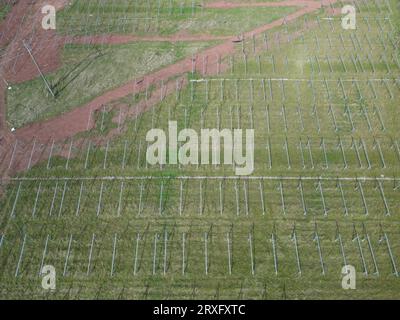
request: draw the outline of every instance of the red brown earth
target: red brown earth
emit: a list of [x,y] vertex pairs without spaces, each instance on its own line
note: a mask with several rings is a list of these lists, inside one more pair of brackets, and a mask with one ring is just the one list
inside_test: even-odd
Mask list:
[[[0,60],[0,71],[4,80],[0,84],[0,171],[5,176],[9,176],[27,169],[39,162],[48,158],[52,141],[58,145],[54,154],[65,155],[65,141],[80,133],[90,130],[95,125],[93,113],[102,109],[104,105],[109,105],[114,101],[134,93],[143,92],[150,86],[155,85],[156,89],[149,101],[141,101],[136,105],[134,110],[126,110],[123,118],[133,117],[159,102],[161,91],[165,94],[171,93],[174,89],[175,81],[168,81],[172,78],[191,72],[193,67],[196,71],[205,75],[213,75],[223,71],[228,66],[220,65],[217,61],[235,53],[237,36],[220,38],[225,42],[216,46],[202,51],[193,59],[189,57],[145,76],[139,81],[135,79],[118,88],[107,92],[84,105],[48,120],[30,124],[11,134],[5,120],[6,106],[5,92],[9,82],[14,83],[24,82],[39,76],[37,69],[22,44],[22,40],[30,40],[30,45],[39,65],[44,73],[55,71],[60,65],[60,54],[64,44],[68,42],[81,43],[97,43],[114,44],[135,41],[202,41],[211,39],[210,35],[201,35],[197,37],[179,34],[175,36],[165,38],[157,37],[141,37],[116,35],[85,37],[60,37],[53,31],[45,31],[40,27],[42,16],[40,9],[44,4],[54,4],[58,10],[69,2],[64,0],[54,0],[50,1],[38,1],[32,6],[25,1],[17,1],[7,17],[0,26],[0,30],[4,30],[0,42],[0,46],[6,47],[5,53]],[[302,0],[296,0],[278,2],[245,4],[241,3],[215,2],[206,6],[219,9],[249,6],[300,6],[299,10],[273,22],[257,28],[242,35],[246,38],[259,35],[268,30],[282,25],[337,1],[337,0],[310,1]],[[109,137],[119,133],[115,130],[110,133]],[[164,83],[165,88],[160,88],[160,82]],[[83,143],[80,139],[76,144]]]

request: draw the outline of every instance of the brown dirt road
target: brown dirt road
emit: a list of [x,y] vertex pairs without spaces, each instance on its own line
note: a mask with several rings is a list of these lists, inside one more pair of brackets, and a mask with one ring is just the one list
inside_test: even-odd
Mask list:
[[[196,71],[208,75],[212,75],[222,71],[217,63],[209,63],[210,59],[223,58],[233,54],[237,46],[234,42],[238,38],[234,36],[227,39],[224,43],[205,50],[198,54],[194,60],[187,58],[145,76],[139,81],[133,80],[120,87],[105,93],[87,104],[76,108],[71,111],[48,120],[31,124],[19,129],[12,135],[3,130],[3,144],[0,140],[0,151],[5,150],[0,157],[0,172],[10,175],[25,169],[41,160],[41,155],[51,139],[61,143],[79,133],[86,131],[94,126],[93,112],[100,110],[103,106],[130,94],[145,91],[148,86],[153,85],[159,86],[160,82],[168,83],[168,79],[190,72],[194,66]],[[243,34],[245,38],[258,35],[266,31],[296,19],[308,13],[314,12],[331,3],[335,3],[337,0],[308,1],[298,0],[269,3],[264,5],[273,5],[300,6],[299,11]],[[46,60],[40,61],[48,66],[45,72],[57,67],[59,62],[53,55],[59,50],[58,44],[50,46],[56,51],[50,51],[52,62],[50,66]],[[20,64],[24,64],[23,73],[35,74],[32,63],[27,56]],[[239,3],[219,2],[208,5],[220,9],[244,5]],[[23,34],[14,40],[18,44],[11,43],[11,52],[18,53],[21,48],[19,43],[23,38]],[[11,12],[10,17],[14,16],[23,9],[19,6]],[[21,164],[8,168],[7,166],[10,160]],[[7,67],[2,73],[12,78]],[[56,4],[60,7],[67,2],[58,0]],[[111,37],[111,41],[123,41],[118,39]],[[43,1],[38,1],[36,6],[40,6]],[[149,108],[148,103],[142,109]],[[45,33],[46,41],[49,35]],[[17,5],[23,6],[20,1]],[[260,5],[256,2],[251,5]],[[15,149],[16,141],[19,142]],[[22,71],[14,73],[18,75]],[[41,34],[42,30],[36,33]],[[37,150],[33,150],[36,146]]]

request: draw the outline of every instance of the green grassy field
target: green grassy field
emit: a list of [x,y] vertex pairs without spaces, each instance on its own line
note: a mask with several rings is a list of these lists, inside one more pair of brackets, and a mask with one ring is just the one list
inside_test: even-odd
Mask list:
[[[179,60],[209,46],[215,45],[216,41],[179,43],[157,42],[137,42],[120,45],[65,45],[62,55],[62,67],[47,77],[57,96],[53,98],[48,92],[40,77],[14,86],[8,93],[7,117],[14,127],[18,127],[55,116],[88,102],[106,91],[122,85],[132,78],[139,77]],[[77,36],[85,36],[109,34],[128,34],[138,36],[144,35],[148,36],[155,35],[162,36],[172,35],[179,32],[190,35],[207,34],[219,36],[239,35],[260,25],[266,24],[295,11],[297,8],[242,8],[225,10],[215,9],[200,9],[200,3],[195,3],[192,13],[192,1],[182,2],[178,4],[172,1],[170,6],[176,10],[170,11],[166,1],[160,2],[160,10],[157,4],[147,1],[136,2],[128,1],[113,2],[83,1],[74,1],[57,15],[57,31],[60,35]],[[181,3],[184,5],[182,11],[175,12]]]
[[[212,77],[204,77],[200,74],[188,74],[188,85],[168,96],[150,110],[123,123],[119,136],[110,139],[106,134],[116,128],[120,105],[134,110],[145,94],[126,97],[96,115],[97,125],[93,131],[65,143],[64,150],[70,157],[51,156],[49,144],[42,149],[49,156],[47,161],[16,177],[8,185],[0,206],[0,284],[0,297],[5,298],[82,299],[89,298],[144,299],[398,299],[400,256],[399,214],[400,170],[398,100],[400,92],[397,38],[398,33],[396,1],[389,1],[391,10],[383,3],[370,0],[359,2],[357,31],[341,30],[339,16],[329,21],[324,11],[308,15],[301,19],[238,45],[236,54],[226,59],[227,71]],[[168,128],[168,121],[178,121],[179,128],[229,128],[255,129],[255,172],[249,177],[235,177],[232,166],[153,166],[146,164],[146,133],[152,128]],[[41,289],[40,267],[48,264],[55,266],[57,273],[57,288],[53,293]],[[345,291],[341,286],[341,269],[346,264],[354,265],[357,271],[357,289]],[[307,23],[313,23],[309,30],[301,31]]]
[[177,33],[192,34],[231,35],[237,35],[251,30],[260,25],[268,23],[290,13],[294,12],[296,8],[289,7],[269,8],[245,8],[219,9],[209,9],[202,6],[208,1],[174,1],[127,1],[111,2],[85,1],[75,1],[61,12],[58,20],[59,32],[71,35],[80,35],[110,33],[128,33],[138,35],[169,35]]

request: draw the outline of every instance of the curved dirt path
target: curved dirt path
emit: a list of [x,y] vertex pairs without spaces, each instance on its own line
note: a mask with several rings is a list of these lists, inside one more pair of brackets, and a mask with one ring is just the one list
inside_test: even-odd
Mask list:
[[[42,159],[43,153],[50,141],[61,142],[82,132],[89,130],[94,127],[93,113],[114,101],[133,93],[144,92],[148,86],[155,85],[158,89],[161,82],[168,83],[169,79],[195,70],[206,75],[212,75],[222,71],[226,66],[219,65],[216,61],[235,53],[237,36],[227,38],[224,43],[205,50],[198,54],[195,59],[187,58],[145,76],[139,81],[133,80],[118,88],[107,92],[88,103],[63,114],[48,120],[31,124],[19,129],[12,135],[7,135],[4,156],[0,158],[0,172],[4,172],[8,175],[27,169]],[[300,6],[300,10],[244,34],[245,38],[252,37],[296,19],[306,14],[314,12],[331,3],[335,3],[338,0],[306,1],[293,1],[288,1],[272,3],[263,3],[264,6],[277,5]],[[213,5],[219,8],[225,8],[231,6],[243,6],[243,4],[232,4],[221,2]],[[136,110],[140,113],[149,107],[149,104],[138,105],[143,110]],[[15,167],[7,168],[7,164],[12,161],[19,163]],[[21,142],[19,146],[16,141]]]

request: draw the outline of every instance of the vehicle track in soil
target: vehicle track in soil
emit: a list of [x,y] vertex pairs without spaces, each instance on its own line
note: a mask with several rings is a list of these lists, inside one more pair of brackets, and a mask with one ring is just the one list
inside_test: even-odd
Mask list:
[[[95,126],[93,114],[112,102],[131,94],[143,92],[151,85],[156,85],[156,92],[162,91],[159,85],[162,81],[166,84],[165,93],[171,92],[169,79],[191,72],[194,65],[194,70],[205,75],[214,75],[225,70],[228,67],[215,62],[215,58],[222,59],[235,52],[237,36],[228,37],[223,43],[204,50],[196,55],[193,61],[191,56],[143,77],[139,81],[135,79],[118,88],[108,91],[86,104],[51,119],[30,124],[18,129],[12,135],[6,125],[5,116],[5,92],[7,88],[6,82],[22,82],[37,77],[38,73],[28,55],[21,49],[21,43],[26,33],[19,33],[14,31],[15,37],[4,35],[0,41],[1,45],[5,39],[11,41],[7,48],[5,57],[20,54],[19,59],[12,64],[0,60],[0,67],[5,81],[1,81],[0,90],[0,151],[4,155],[0,157],[0,176],[6,177],[30,168],[25,163],[33,165],[45,159],[48,145],[51,141],[61,144],[59,155],[63,155],[63,142],[79,133],[87,131]],[[279,2],[242,4],[238,3],[218,2],[206,5],[208,7],[222,9],[227,8],[249,6],[298,6],[300,10],[243,34],[244,38],[256,36],[266,31],[292,21],[306,14],[311,13],[336,2],[338,0],[324,0],[320,1],[302,0],[292,0]],[[62,37],[50,32],[50,36],[55,41],[49,41],[49,31],[39,30],[36,34],[35,43],[30,44],[38,57],[38,62],[45,74],[55,70],[60,66],[59,53],[66,42],[80,40],[75,38]],[[30,9],[26,3],[19,1],[5,20],[2,25],[9,23],[14,19],[19,19],[23,12]],[[128,41],[127,36],[111,36],[102,37],[91,37],[106,44],[108,38],[111,43],[117,43],[134,40],[135,36]],[[137,105],[134,112],[126,112],[131,115],[137,115],[159,102],[158,98]],[[25,20],[31,22],[41,18],[39,9],[45,1],[39,1],[33,6],[37,13]],[[58,0],[53,1],[58,9],[69,1]],[[49,46],[41,46],[37,44],[49,43]],[[8,166],[12,159],[13,166]],[[117,134],[114,130],[111,134]],[[214,63],[209,62],[214,59]]]

